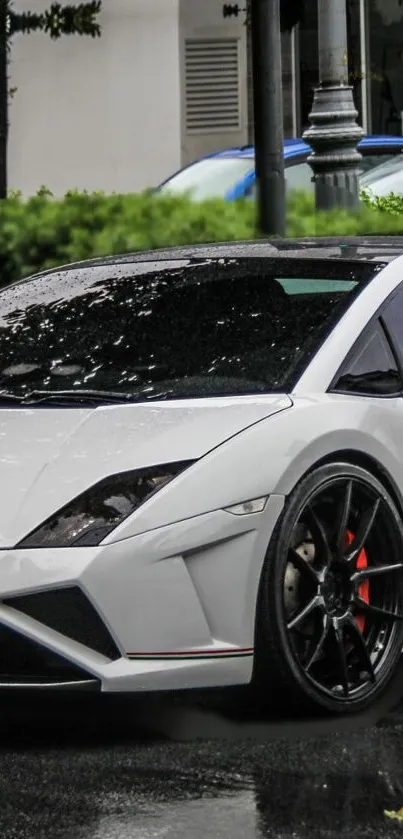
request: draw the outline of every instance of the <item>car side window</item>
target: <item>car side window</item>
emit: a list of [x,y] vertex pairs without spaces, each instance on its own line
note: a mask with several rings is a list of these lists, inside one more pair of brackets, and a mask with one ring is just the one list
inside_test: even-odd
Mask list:
[[403,287],[400,287],[396,294],[390,299],[382,313],[381,320],[384,325],[397,354],[403,365]]
[[331,390],[346,393],[377,396],[388,396],[400,394],[403,388],[403,384],[397,363],[381,323],[377,320],[366,329],[347,357],[338,373]]

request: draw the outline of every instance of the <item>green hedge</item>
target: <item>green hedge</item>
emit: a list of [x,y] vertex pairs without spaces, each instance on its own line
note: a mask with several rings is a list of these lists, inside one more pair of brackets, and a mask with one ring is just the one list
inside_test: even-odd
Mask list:
[[[173,245],[219,241],[235,241],[255,237],[255,205],[248,201],[227,203],[217,200],[195,203],[185,197],[157,197],[149,193],[129,195],[111,195],[71,192],[60,200],[55,200],[45,189],[25,202],[17,193],[0,203],[0,235],[1,285],[43,269],[86,258]],[[383,234],[403,234],[403,200],[371,202],[367,196],[359,211],[352,213],[338,211],[316,214],[312,196],[296,193],[289,203],[287,214],[287,236]]]
[[394,215],[398,215],[403,214],[403,196],[392,193],[384,197],[371,196],[370,192],[366,190],[363,190],[361,196],[364,205],[372,209]]

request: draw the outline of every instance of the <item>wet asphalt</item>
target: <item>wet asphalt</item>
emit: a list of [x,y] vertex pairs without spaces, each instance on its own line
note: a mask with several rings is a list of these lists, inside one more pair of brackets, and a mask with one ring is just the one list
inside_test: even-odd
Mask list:
[[392,837],[403,836],[403,824],[384,815],[385,810],[397,810],[403,806],[403,704],[397,705],[377,722],[367,717],[349,723],[337,720],[327,721],[285,720],[277,716],[258,723],[252,719],[233,720],[208,708],[180,707],[155,699],[136,703],[130,698],[101,700],[88,697],[84,700],[3,699],[0,709],[0,839],[166,839],[291,839]]

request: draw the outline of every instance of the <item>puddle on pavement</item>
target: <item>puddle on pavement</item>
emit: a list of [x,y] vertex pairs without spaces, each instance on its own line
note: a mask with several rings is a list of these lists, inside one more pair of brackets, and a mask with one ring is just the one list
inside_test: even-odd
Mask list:
[[80,833],[80,839],[183,839],[261,839],[311,839],[315,837],[376,837],[401,835],[402,827],[386,818],[383,813],[386,806],[399,807],[403,804],[403,795],[399,796],[395,780],[380,770],[371,776],[354,774],[344,777],[332,774],[316,778],[279,772],[263,784],[251,783],[248,788],[228,793],[213,794],[208,791],[189,789],[189,799],[175,802],[148,803],[142,795],[142,803],[131,796],[105,798],[98,817]]
[[[236,839],[246,837],[250,839],[311,839],[315,837],[341,837],[345,834],[351,837],[375,837],[401,835],[402,827],[384,817],[383,812],[387,804],[393,808],[400,807],[403,801],[396,793],[394,782],[380,772],[375,775],[345,778],[331,775],[316,779],[280,773],[264,786],[257,786],[233,793],[169,803],[146,805],[132,813],[133,800],[120,801],[119,812],[103,814],[81,834],[88,839],[169,839]],[[103,809],[108,810],[112,802],[106,800]],[[116,803],[110,808],[115,809]]]
[[255,796],[253,790],[245,790],[237,794],[225,795],[211,799],[206,798],[171,804],[159,805],[153,809],[153,813],[143,813],[141,819],[137,818],[134,821],[127,817],[119,818],[108,816],[103,817],[94,831],[86,834],[89,839],[138,839],[191,839],[195,837],[205,837],[205,839],[228,839],[228,837],[245,837],[252,839],[260,835],[256,830],[256,809]]

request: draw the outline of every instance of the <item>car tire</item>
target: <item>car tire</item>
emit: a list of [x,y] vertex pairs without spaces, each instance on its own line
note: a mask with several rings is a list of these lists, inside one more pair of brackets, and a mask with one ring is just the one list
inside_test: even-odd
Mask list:
[[386,488],[367,470],[347,463],[335,462],[320,466],[304,477],[289,496],[271,539],[262,570],[257,604],[254,672],[252,684],[260,703],[270,701],[293,710],[345,714],[367,710],[386,693],[400,661],[403,642],[403,531],[400,513]]

